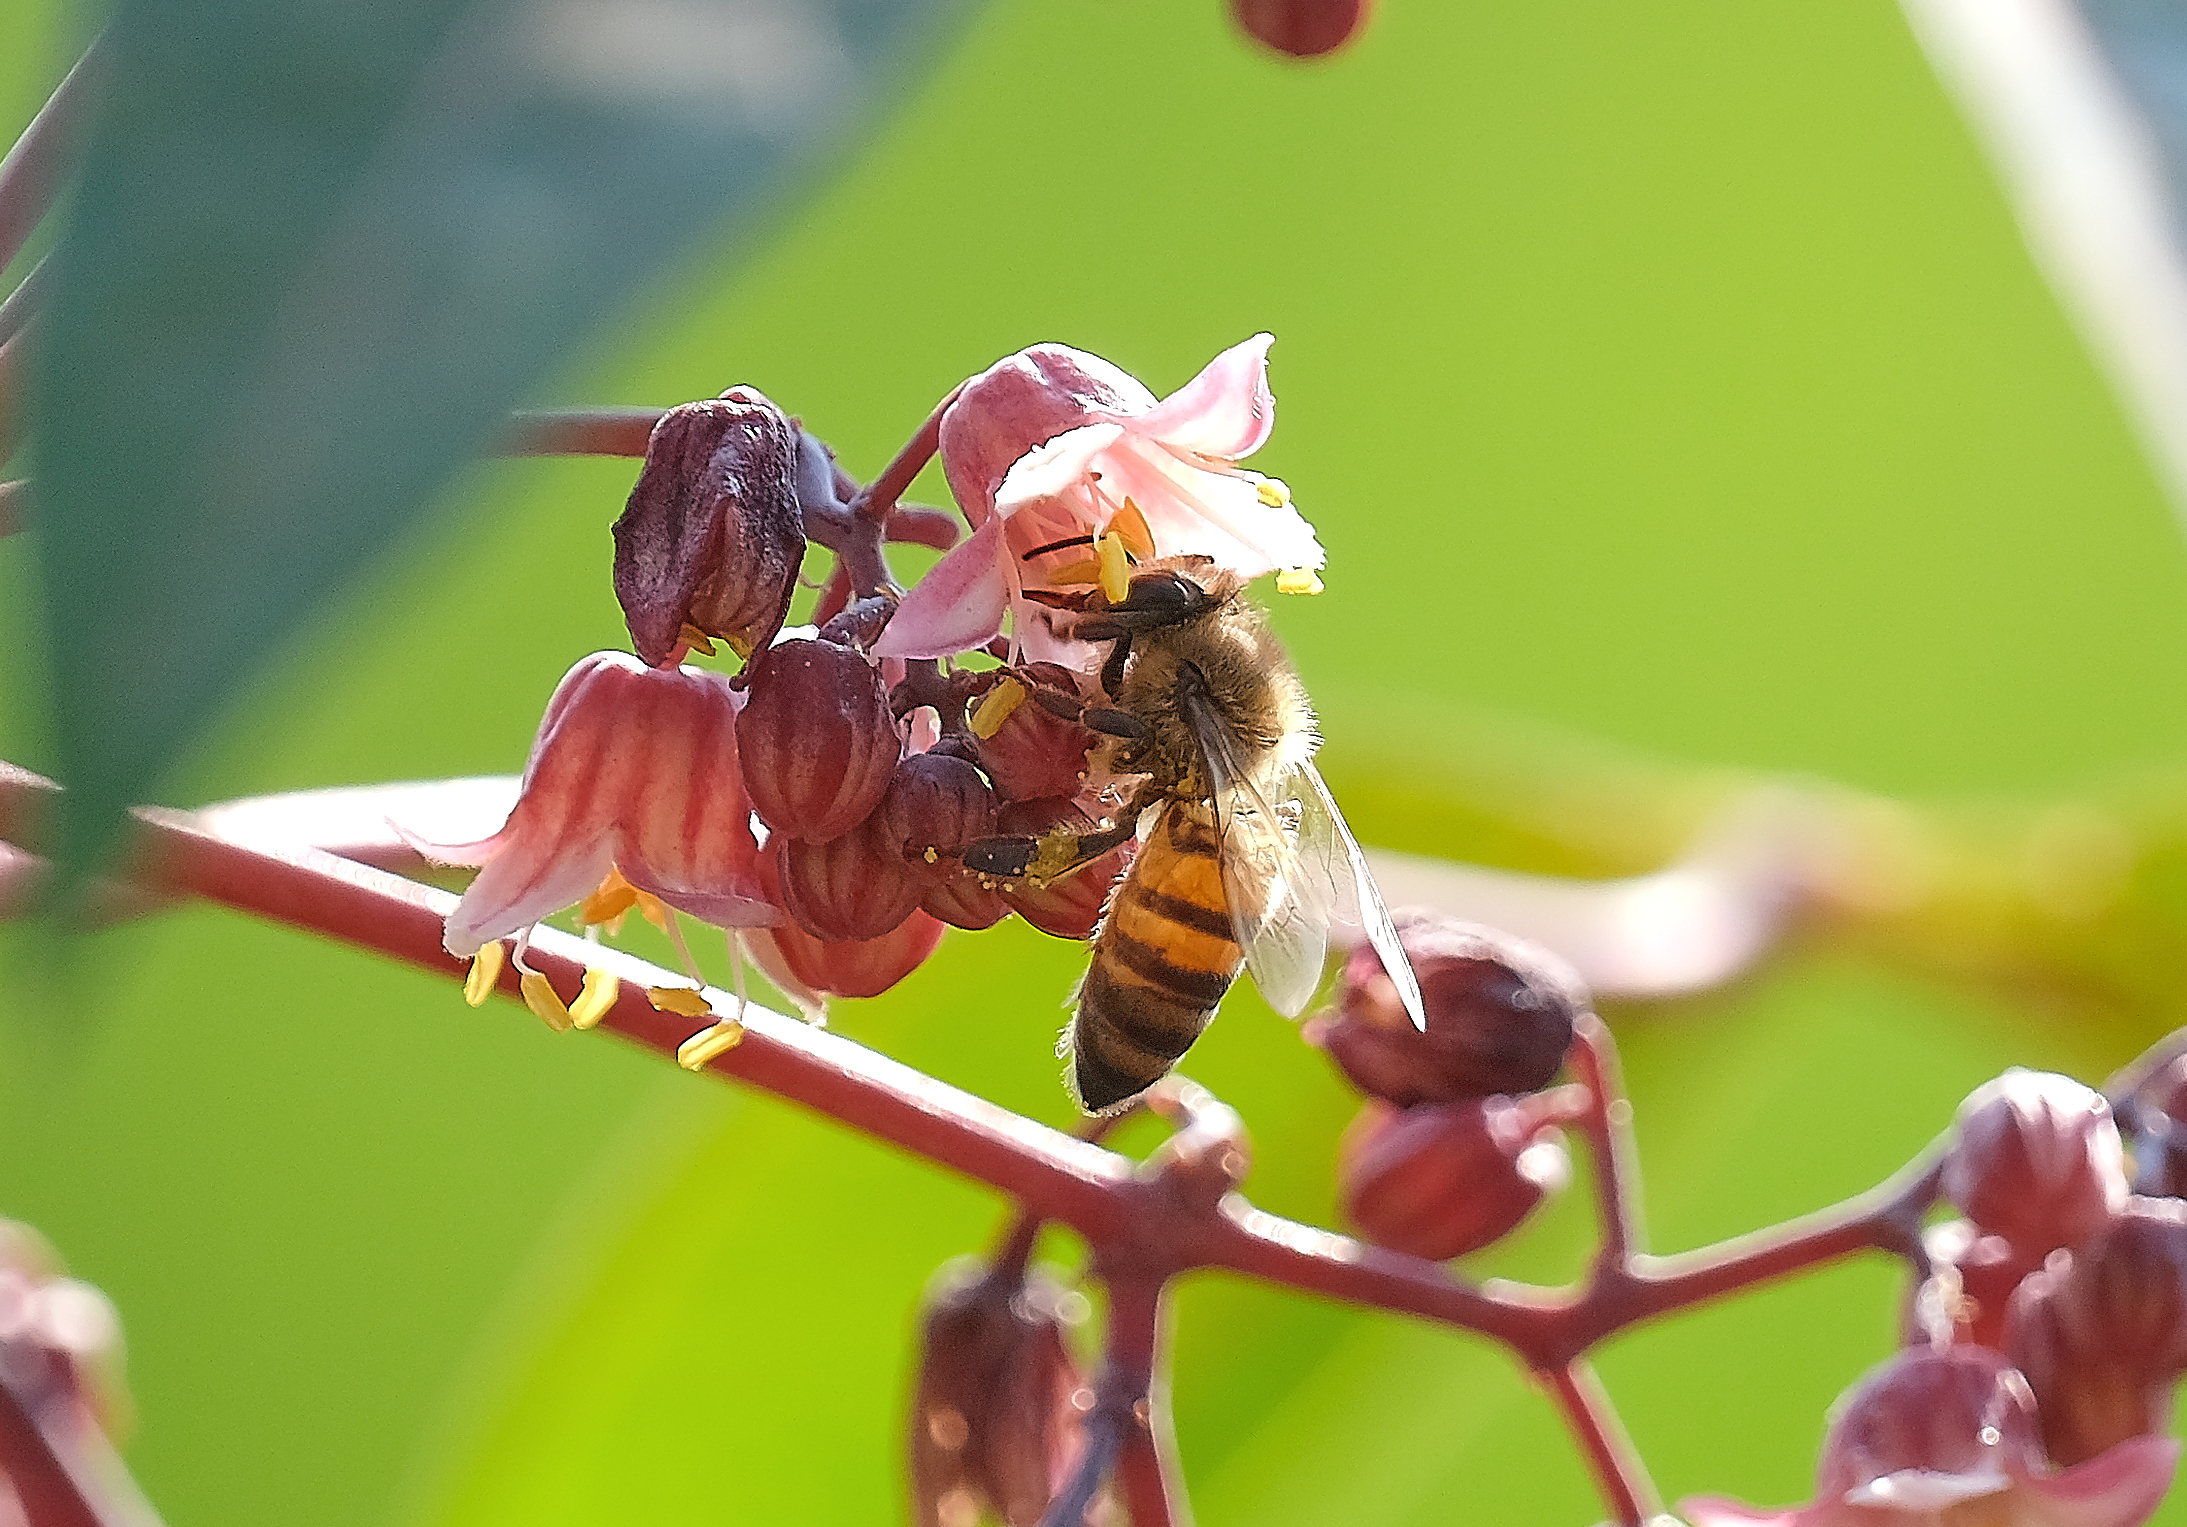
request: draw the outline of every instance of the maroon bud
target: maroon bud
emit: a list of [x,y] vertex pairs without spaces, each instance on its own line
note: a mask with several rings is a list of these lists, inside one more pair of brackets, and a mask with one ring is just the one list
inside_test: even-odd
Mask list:
[[1306,1032],[1364,1093],[1399,1106],[1535,1091],[1548,1085],[1563,1064],[1578,1015],[1588,1010],[1589,997],[1578,975],[1558,956],[1490,928],[1409,908],[1396,916],[1400,939],[1421,988],[1427,1031],[1416,1031],[1376,951],[1362,942],[1341,967],[1334,1014],[1316,1020]]
[[[980,760],[1002,800],[1019,801],[1045,797],[1072,797],[1081,791],[1087,753],[1101,738],[1080,723],[1054,715],[1027,693],[979,746]],[[1041,664],[1025,671],[1025,679],[1068,693],[1077,693],[1077,677],[1053,665]],[[1014,678],[1005,678],[1001,683],[1017,685],[1021,692],[1027,687]]]
[[2176,1057],[2143,1082],[2119,1118],[2132,1121],[2132,1150],[2135,1163],[2135,1191],[2154,1196],[2187,1197],[2187,1056]]
[[1935,1225],[1923,1234],[1932,1274],[1916,1287],[1907,1314],[1905,1338],[1909,1346],[1932,1340],[2000,1347],[2010,1300],[2021,1282],[2041,1265],[2041,1259],[2024,1256],[2001,1236],[1984,1234],[1972,1221],[1961,1219]]
[[2004,1236],[2022,1256],[2036,1257],[2054,1248],[2074,1246],[2102,1228],[2127,1195],[2125,1164],[2119,1135],[2103,1095],[2070,1078],[2015,1068],[1975,1090],[1959,1108],[1956,1141],[1945,1159],[1941,1192],[1986,1231]]
[[779,835],[770,845],[776,856],[774,883],[779,903],[805,932],[828,943],[876,939],[896,928],[918,906],[925,888],[921,879],[889,845],[877,813],[848,832],[820,843]]
[[[1909,1348],[1890,1358],[1841,1399],[1818,1466],[1816,1502],[1853,1505],[1843,1520],[1915,1520],[1913,1509],[1900,1518],[1897,1484],[1918,1484],[1924,1477],[1942,1484],[1951,1476],[1995,1476],[2001,1485],[2012,1476],[2045,1473],[2035,1427],[2035,1406],[2024,1379],[1995,1352],[1978,1346],[1941,1349]],[[1957,1512],[1919,1512],[1932,1520],[1957,1519]]]
[[1367,1240],[1434,1261],[1457,1257],[1494,1243],[1521,1223],[1546,1197],[1569,1181],[1569,1163],[1556,1130],[1545,1127],[1529,1101],[1495,1097],[1398,1109],[1370,1100],[1344,1138],[1340,1173],[1345,1213]]
[[739,387],[714,400],[685,404],[665,413],[652,432],[643,469],[615,526],[614,586],[638,654],[655,667],[672,661],[689,627],[726,641],[741,658],[766,648],[782,625],[806,545],[794,482],[800,431],[757,390]]
[[963,868],[957,856],[967,842],[993,834],[995,827],[994,794],[977,769],[951,747],[947,737],[932,750],[900,761],[888,792],[876,814],[882,825],[882,838],[908,861],[921,886],[921,905],[930,915],[955,926],[978,930],[989,927],[1009,915],[1010,908],[994,890]]
[[920,1367],[909,1427],[914,1520],[924,1527],[961,1527],[980,1519],[984,1509],[1014,1527],[1035,1527],[1064,1485],[1083,1446],[1083,1422],[1093,1395],[1067,1343],[1066,1328],[1082,1318],[1084,1300],[1037,1273],[1028,1278],[966,1261],[943,1271],[923,1316]]
[[885,992],[925,961],[939,944],[945,925],[916,909],[890,932],[868,940],[836,942],[818,940],[793,923],[744,930],[741,937],[748,952],[771,981],[810,1009],[821,996],[873,997]]
[[[1137,850],[1136,840],[1128,840],[1118,848],[1054,881],[1039,885],[1027,881],[1012,885],[1000,894],[1027,923],[1055,937],[1081,940],[1091,937],[1115,884],[1122,878]],[[1037,837],[1060,829],[1091,830],[1095,825],[1091,817],[1069,799],[1051,798],[1006,803],[997,813],[997,832],[1007,835]]]
[[851,648],[810,640],[790,640],[771,647],[752,664],[748,702],[736,721],[739,753],[753,807],[772,830],[817,842],[841,835],[873,813],[888,788],[904,739],[890,711],[886,692],[873,665]]
[[1252,38],[1275,51],[1299,58],[1318,57],[1337,49],[1362,30],[1371,13],[1371,0],[1229,0],[1234,21]]
[[2136,1198],[2100,1232],[2072,1251],[2053,1254],[2043,1269],[2024,1281],[2009,1308],[2002,1348],[2027,1376],[2038,1402],[2046,1444],[2054,1461],[2069,1467],[2132,1437],[2161,1432],[2169,1425],[2172,1386],[2187,1369],[2187,1206],[2174,1201]]

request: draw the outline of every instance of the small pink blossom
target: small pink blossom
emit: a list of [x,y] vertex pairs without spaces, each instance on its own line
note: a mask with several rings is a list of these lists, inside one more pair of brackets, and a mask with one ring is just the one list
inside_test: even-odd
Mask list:
[[733,720],[741,699],[725,676],[691,668],[651,668],[629,654],[610,652],[585,657],[566,674],[549,703],[526,768],[517,804],[502,829],[482,841],[458,845],[414,844],[439,862],[485,866],[448,917],[443,941],[451,954],[462,958],[587,896],[614,867],[638,889],[703,920],[725,926],[755,926],[779,921],[780,913],[761,898],[750,807],[738,769]]
[[1903,1350],[1864,1380],[1846,1399],[1825,1443],[1814,1503],[1782,1511],[1761,1511],[1715,1497],[1683,1500],[1680,1512],[1697,1527],[1975,1527],[2132,1527],[2150,1519],[2167,1492],[2181,1451],[2177,1440],[2139,1436],[2066,1471],[2051,1471],[2038,1440],[2034,1402],[2023,1377],[1998,1354],[1984,1347]]
[[1039,345],[1007,358],[969,382],[943,417],[940,448],[945,472],[975,534],[944,557],[906,598],[875,650],[885,656],[936,657],[979,647],[1000,632],[1005,610],[1016,610],[1016,640],[1036,660],[1080,656],[1049,633],[1043,607],[1022,598],[1026,586],[1050,586],[1051,574],[1089,557],[1085,539],[1115,530],[1141,559],[1197,553],[1249,578],[1280,569],[1319,569],[1326,554],[1280,484],[1236,466],[1267,440],[1275,406],[1266,382],[1267,333],[1224,351],[1183,388],[1160,402],[1137,380],[1096,356],[1059,345]]

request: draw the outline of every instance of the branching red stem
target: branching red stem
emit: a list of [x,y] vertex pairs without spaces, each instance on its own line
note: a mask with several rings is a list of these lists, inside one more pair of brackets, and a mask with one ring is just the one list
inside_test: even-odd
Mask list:
[[1627,1270],[1634,1255],[1644,1249],[1644,1225],[1640,1207],[1638,1162],[1631,1131],[1631,1109],[1625,1096],[1614,1044],[1600,1017],[1588,1012],[1577,1022],[1571,1062],[1581,1084],[1591,1093],[1591,1104],[1574,1123],[1587,1141],[1594,1172],[1597,1204],[1602,1227],[1599,1264],[1605,1270]]
[[512,412],[508,429],[493,446],[494,454],[506,456],[551,455],[601,455],[638,458],[646,456],[652,430],[667,410],[643,408],[600,408]]
[[883,471],[860,491],[850,504],[853,511],[869,519],[884,520],[890,516],[900,498],[939,448],[939,433],[943,415],[962,390],[961,384],[938,403],[913,436]]
[[107,1527],[39,1426],[11,1389],[0,1383],[0,1476],[12,1487],[29,1527]]
[[1640,1527],[1662,1513],[1660,1497],[1592,1367],[1580,1360],[1539,1374],[1555,1398],[1604,1495],[1621,1527]]
[[103,37],[94,40],[0,163],[0,269],[4,269],[20,251],[74,170],[95,103],[106,51]]

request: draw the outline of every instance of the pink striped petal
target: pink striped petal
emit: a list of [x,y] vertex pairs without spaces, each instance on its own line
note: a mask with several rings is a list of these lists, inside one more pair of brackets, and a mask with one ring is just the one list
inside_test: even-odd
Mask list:
[[1132,423],[1133,432],[1200,455],[1231,461],[1242,459],[1264,444],[1274,425],[1274,401],[1266,379],[1267,355],[1274,336],[1262,332],[1216,356],[1193,380]]
[[873,649],[876,657],[935,658],[975,649],[998,635],[1011,593],[1003,519],[990,517],[970,538],[943,557],[907,595]]
[[2135,1527],[2152,1517],[2168,1493],[2182,1450],[2177,1439],[2142,1436],[2115,1445],[2094,1458],[2058,1474],[2021,1481],[2017,1487],[2027,1498],[2028,1509],[2012,1518],[2049,1527]]

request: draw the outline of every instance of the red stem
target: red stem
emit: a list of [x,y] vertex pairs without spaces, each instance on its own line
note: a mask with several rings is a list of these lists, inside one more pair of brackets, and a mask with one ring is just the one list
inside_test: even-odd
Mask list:
[[939,432],[943,416],[962,391],[963,384],[959,384],[932,411],[913,436],[883,471],[860,491],[850,506],[854,512],[869,519],[885,520],[939,447]]
[[1576,1361],[1540,1374],[1562,1411],[1591,1468],[1608,1505],[1620,1527],[1642,1527],[1661,1513],[1661,1499],[1598,1378],[1588,1364]]
[[1190,1527],[1191,1518],[1175,1447],[1166,1389],[1159,1376],[1166,1279],[1137,1267],[1110,1275],[1096,1262],[1096,1274],[1103,1276],[1109,1293],[1108,1338],[1104,1370],[1097,1384],[1097,1411],[1108,1411],[1111,1423],[1122,1427],[1122,1444],[1116,1460],[1116,1479],[1133,1527]]
[[1600,1017],[1588,1012],[1576,1023],[1572,1062],[1575,1075],[1592,1096],[1590,1104],[1574,1123],[1589,1144],[1602,1232],[1597,1264],[1604,1269],[1625,1270],[1643,1246],[1644,1228],[1640,1209],[1638,1164],[1631,1133],[1631,1107],[1625,1096],[1614,1041]]
[[512,412],[508,428],[492,448],[495,454],[507,456],[550,455],[599,455],[639,458],[646,456],[652,430],[667,410],[643,408],[600,408],[592,409]]
[[20,251],[74,170],[102,74],[105,50],[103,36],[91,44],[0,163],[0,270],[4,270]]
[[106,1527],[99,1514],[81,1490],[44,1433],[8,1386],[0,1383],[0,1475],[12,1488],[29,1527]]

